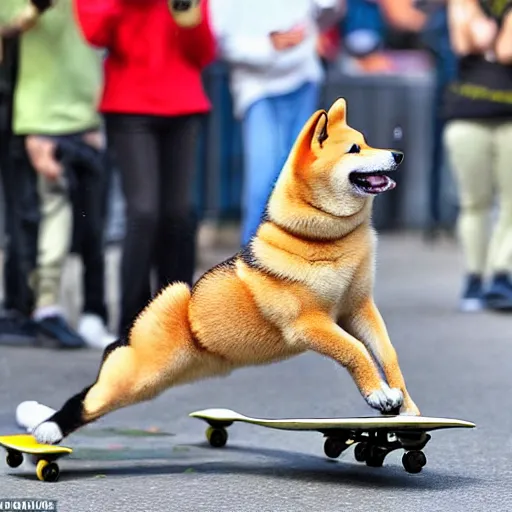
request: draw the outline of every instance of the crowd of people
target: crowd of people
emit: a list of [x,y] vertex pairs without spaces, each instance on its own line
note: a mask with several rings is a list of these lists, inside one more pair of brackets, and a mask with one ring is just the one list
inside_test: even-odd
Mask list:
[[[241,122],[244,154],[241,244],[248,244],[265,212],[266,201],[296,135],[317,105],[326,65],[345,50],[358,59],[362,67],[377,69],[381,63],[375,56],[384,44],[386,27],[422,36],[437,62],[438,88],[444,109],[436,119],[436,143],[445,145],[459,185],[461,214],[459,223],[467,270],[461,304],[464,310],[512,308],[512,282],[508,276],[512,253],[512,197],[507,138],[511,130],[510,100],[501,92],[512,89],[510,78],[512,24],[509,3],[489,0],[279,0],[33,0],[1,0],[0,5],[0,166],[5,206],[4,313],[0,320],[0,340],[46,342],[60,348],[105,347],[127,328],[157,290],[173,280],[193,284],[198,226],[192,195],[200,121],[213,107],[203,87],[202,72],[218,58],[228,64],[235,117]],[[121,246],[119,323],[111,333],[105,294],[105,230],[113,168],[118,169],[125,203],[126,229]],[[64,266],[70,251],[80,255],[83,265],[83,310],[77,327],[67,321],[60,294]],[[485,221],[497,186],[500,213],[492,244],[490,287],[483,286],[486,261]]]

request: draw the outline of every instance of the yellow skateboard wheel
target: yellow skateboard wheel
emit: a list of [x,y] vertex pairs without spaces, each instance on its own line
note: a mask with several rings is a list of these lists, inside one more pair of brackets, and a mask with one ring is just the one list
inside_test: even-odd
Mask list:
[[47,461],[42,459],[38,461],[36,468],[36,473],[37,477],[40,481],[53,482],[57,481],[60,473],[57,463]]
[[206,432],[206,436],[209,443],[212,447],[219,448],[223,447],[226,443],[228,438],[228,434],[226,429],[222,427],[217,427],[209,426]]

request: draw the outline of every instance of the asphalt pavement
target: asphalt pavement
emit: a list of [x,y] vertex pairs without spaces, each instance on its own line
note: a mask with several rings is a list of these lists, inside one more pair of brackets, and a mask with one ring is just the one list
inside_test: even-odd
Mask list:
[[[61,460],[61,477],[57,483],[39,482],[29,461],[13,470],[0,461],[0,498],[57,499],[59,512],[111,511],[176,512],[247,512],[422,511],[507,512],[512,510],[512,315],[458,313],[455,308],[460,288],[460,254],[450,240],[429,247],[417,236],[383,236],[379,244],[376,297],[396,349],[410,392],[424,415],[457,418],[475,422],[477,429],[435,431],[425,451],[429,462],[420,474],[406,474],[401,463],[401,452],[391,452],[382,468],[372,468],[355,461],[352,447],[335,462],[324,457],[322,435],[314,432],[288,432],[241,424],[231,426],[227,446],[217,450],[206,445],[204,422],[187,417],[191,411],[212,407],[227,407],[248,415],[264,417],[320,417],[372,415],[345,370],[328,360],[312,353],[269,366],[240,370],[226,378],[201,382],[172,389],[153,401],[116,412],[70,436],[65,443],[75,449],[71,457]],[[95,378],[100,358],[98,351],[65,352],[21,347],[0,347],[0,434],[17,433],[13,415],[18,402],[31,399],[56,407]],[[64,297],[68,305],[79,287],[76,267],[67,272]],[[204,252],[202,265],[212,265],[229,255],[228,248]],[[112,251],[109,268],[116,269],[118,255]],[[112,300],[116,295],[114,282],[108,289]]]

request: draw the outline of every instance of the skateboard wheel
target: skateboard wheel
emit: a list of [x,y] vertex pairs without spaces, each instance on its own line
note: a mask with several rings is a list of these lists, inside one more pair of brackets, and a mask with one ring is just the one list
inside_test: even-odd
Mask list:
[[20,466],[22,464],[23,460],[23,455],[18,452],[12,451],[7,454],[6,458],[6,462],[8,466],[12,468],[16,468]]
[[386,451],[381,448],[377,446],[371,446],[367,449],[366,458],[366,462],[367,466],[372,467],[381,467],[385,461]]
[[220,448],[225,446],[227,442],[228,438],[228,434],[226,428],[211,427],[211,426],[207,429],[206,436],[208,441],[211,446],[216,448]]
[[359,442],[355,447],[354,452],[354,456],[357,462],[365,462],[367,457],[368,447],[366,443],[363,442]]
[[404,453],[402,458],[403,468],[409,473],[417,473],[421,472],[422,468],[426,465],[427,461],[425,454],[422,451],[414,450]]
[[324,452],[327,457],[334,459],[338,458],[341,454],[345,448],[345,444],[339,440],[331,437],[327,437],[324,444]]
[[36,474],[39,480],[47,482],[54,482],[58,480],[60,472],[57,464],[53,462],[49,462],[45,460],[39,460],[37,464],[36,470]]

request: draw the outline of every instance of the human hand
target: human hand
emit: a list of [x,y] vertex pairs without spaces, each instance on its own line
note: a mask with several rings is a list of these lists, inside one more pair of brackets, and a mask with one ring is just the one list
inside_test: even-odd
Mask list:
[[105,142],[105,138],[103,134],[100,130],[96,130],[98,131],[93,131],[85,133],[83,137],[84,142],[93,148],[99,151],[104,150],[106,145]]
[[495,21],[483,15],[477,15],[470,23],[469,27],[474,45],[478,51],[484,53],[492,49],[498,33],[498,26]]
[[302,26],[298,26],[286,31],[276,31],[270,33],[270,38],[272,43],[274,47],[277,51],[282,51],[293,47],[301,43],[304,39],[306,34],[306,29]]
[[330,30],[326,32],[322,32],[317,39],[316,48],[318,55],[327,60],[332,61],[336,59],[339,53],[340,46],[338,33],[336,28],[336,30]]
[[7,38],[12,38],[17,37],[21,34],[33,28],[37,23],[40,13],[39,9],[31,2],[25,5],[24,9],[20,12],[18,16],[9,23],[0,27],[0,37]]
[[56,160],[55,155],[56,144],[53,140],[39,136],[28,136],[25,140],[25,147],[30,161],[37,173],[52,181],[56,181],[63,173],[63,169],[60,163]]
[[493,57],[502,65],[510,66],[512,63],[512,5],[509,5],[503,15],[502,24],[496,40]]

